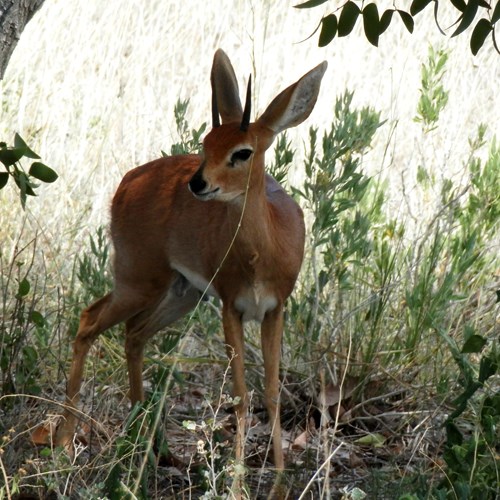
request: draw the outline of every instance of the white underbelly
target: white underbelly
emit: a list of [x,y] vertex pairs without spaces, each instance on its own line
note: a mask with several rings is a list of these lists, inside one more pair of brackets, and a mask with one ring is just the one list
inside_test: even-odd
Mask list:
[[[237,296],[234,306],[242,315],[242,320],[245,322],[254,320],[261,324],[267,312],[274,309],[277,305],[277,300],[275,296],[269,293],[261,283],[258,283],[253,286],[247,288]],[[172,263],[172,268],[181,274],[197,289],[204,294],[219,298],[219,296],[213,285],[205,278],[201,275],[178,263]]]
[[236,308],[242,315],[243,321],[256,321],[261,324],[267,312],[274,309],[277,305],[277,301],[276,297],[268,293],[264,287],[260,284],[257,284],[252,287],[247,289],[236,298],[235,303]]

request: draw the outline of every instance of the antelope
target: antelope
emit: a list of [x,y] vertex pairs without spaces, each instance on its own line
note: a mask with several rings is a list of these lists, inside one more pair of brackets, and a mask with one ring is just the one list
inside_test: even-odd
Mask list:
[[236,463],[244,460],[245,421],[249,404],[245,380],[243,323],[252,319],[260,323],[265,379],[265,401],[271,422],[274,462],[277,471],[284,469],[279,408],[279,374],[284,302],[293,290],[303,259],[305,236],[303,214],[299,206],[265,170],[265,153],[279,132],[303,122],[310,114],[316,102],[327,62],[321,63],[279,94],[255,122],[251,123],[251,78],[248,83],[245,107],[241,105],[235,73],[227,55],[220,48],[215,54],[211,72],[213,129],[204,137],[202,153],[164,157],[129,171],[122,180],[112,200],[110,230],[114,246],[114,290],[82,311],[78,330],[73,346],[73,356],[67,384],[66,403],[62,423],[56,432],[56,443],[71,448],[77,424],[76,411],[86,355],[97,336],[114,325],[125,321],[125,350],[132,405],[144,400],[142,375],[144,345],[155,333],[190,312],[205,294],[217,297],[222,301],[222,323],[232,375],[236,420],[235,451]]

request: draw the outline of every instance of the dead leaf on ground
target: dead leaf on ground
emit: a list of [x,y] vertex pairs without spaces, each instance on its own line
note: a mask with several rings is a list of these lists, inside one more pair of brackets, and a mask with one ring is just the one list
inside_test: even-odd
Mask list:
[[353,451],[352,450],[349,454],[349,464],[351,468],[357,468],[366,467],[366,465],[364,461],[361,456],[360,456]]
[[351,397],[359,382],[358,377],[354,377],[346,376],[343,381],[343,383],[334,384],[332,383],[322,386],[320,391],[318,403],[322,406],[328,408],[337,404],[339,401],[347,399]]
[[310,437],[310,432],[307,430],[305,430],[296,437],[292,443],[292,449],[306,450]]

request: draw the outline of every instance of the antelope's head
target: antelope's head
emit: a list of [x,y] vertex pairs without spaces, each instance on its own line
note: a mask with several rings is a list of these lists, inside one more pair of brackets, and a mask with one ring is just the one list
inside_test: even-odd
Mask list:
[[229,202],[242,199],[248,189],[264,185],[265,152],[272,143],[276,135],[288,128],[298,125],[309,116],[317,100],[321,80],[328,64],[323,62],[277,96],[255,122],[250,123],[251,109],[251,78],[248,83],[244,110],[239,97],[238,84],[231,62],[225,53],[220,49],[215,54],[211,74],[212,96],[212,114],[213,128],[203,141],[202,164],[189,182],[189,188],[195,197],[202,200],[216,200]]

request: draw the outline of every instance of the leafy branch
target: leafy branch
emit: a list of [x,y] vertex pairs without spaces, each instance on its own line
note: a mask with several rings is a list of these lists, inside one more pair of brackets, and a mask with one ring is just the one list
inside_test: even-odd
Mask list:
[[0,190],[5,187],[11,177],[19,189],[22,208],[25,208],[27,196],[36,196],[35,191],[39,186],[34,179],[46,183],[53,183],[58,177],[57,173],[45,164],[39,161],[33,161],[27,174],[20,162],[23,157],[36,160],[40,160],[40,156],[33,151],[20,136],[16,132],[14,140],[14,146],[9,146],[4,142],[0,142],[0,163],[4,165],[5,171],[0,173]]
[[[394,18],[399,18],[409,32],[413,33],[415,25],[414,17],[431,4],[434,3],[434,16],[437,27],[442,34],[447,34],[440,26],[438,19],[439,0],[412,0],[409,12],[398,8],[386,9],[381,15],[375,2],[368,3],[363,0],[349,0],[333,12],[322,17],[320,22],[313,34],[320,29],[318,44],[321,48],[327,45],[337,36],[342,37],[348,36],[354,28],[358,19],[362,19],[365,36],[372,45],[378,46],[379,38],[389,27]],[[455,28],[451,35],[453,37],[460,35],[478,19],[471,34],[470,43],[471,52],[476,55],[484,44],[487,38],[491,36],[493,45],[499,54],[500,52],[495,33],[496,24],[500,19],[500,0],[493,6],[494,0],[449,0],[458,13],[456,21],[450,26]],[[294,6],[295,8],[302,9],[317,7],[327,2],[329,0],[309,0]]]

